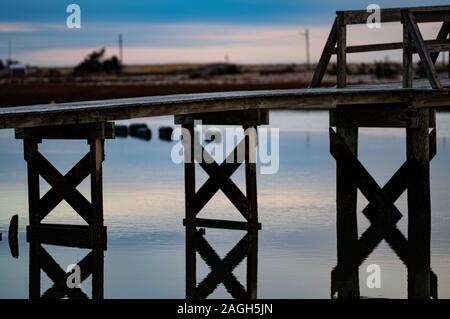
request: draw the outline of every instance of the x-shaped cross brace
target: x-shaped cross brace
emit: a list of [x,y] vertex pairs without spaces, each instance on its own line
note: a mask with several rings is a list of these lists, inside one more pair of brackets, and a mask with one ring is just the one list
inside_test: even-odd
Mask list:
[[[408,162],[404,163],[383,188],[381,188],[341,138],[334,130],[330,128],[330,137],[331,153],[336,160],[345,162],[353,173],[355,184],[370,203],[363,211],[364,214],[371,224],[367,230],[363,233],[358,241],[357,250],[352,253],[350,260],[346,260],[346,265],[338,264],[332,272],[332,297],[345,283],[354,271],[355,272],[364,261],[374,250],[384,238],[386,241],[406,266],[409,267],[408,248],[408,241],[396,226],[402,215],[394,204],[395,202],[408,187]],[[437,277],[432,271],[430,277],[431,291],[431,295],[437,299]],[[435,145],[436,133],[434,129],[430,134],[430,159],[434,157],[436,153]]]
[[[34,248],[38,250],[35,252],[38,256],[39,264],[33,266],[43,270],[46,274],[54,283],[52,287],[51,287],[39,297],[49,299],[60,299],[67,296],[70,299],[88,299],[87,295],[79,288],[71,288],[67,287],[67,279],[70,274],[65,272],[60,266],[42,246],[39,244]],[[94,253],[92,250],[76,265],[80,268],[80,276],[81,274],[80,282],[84,281],[93,273]],[[40,270],[37,274],[40,275]]]
[[205,299],[216,289],[219,284],[223,283],[228,292],[236,299],[247,299],[249,295],[248,291],[237,279],[232,272],[245,258],[249,256],[252,239],[249,232],[240,240],[228,254],[222,259],[219,256],[198,230],[195,229],[193,233],[194,246],[202,258],[211,269],[211,271],[195,288],[193,298],[196,299]]
[[241,164],[236,160],[239,149],[244,146],[245,142],[244,138],[229,155],[221,165],[217,164],[210,154],[209,154],[199,142],[195,141],[195,147],[202,151],[200,152],[195,152],[195,159],[199,162],[201,166],[209,176],[209,178],[198,191],[195,195],[194,203],[195,211],[195,215],[197,215],[218,191],[220,189],[234,205],[247,221],[250,208],[250,202],[248,199],[230,178],[234,172],[238,169]]
[[90,159],[90,153],[86,154],[64,177],[41,153],[31,147],[25,141],[25,158],[30,168],[42,176],[47,183],[52,187],[38,202],[37,207],[38,220],[42,221],[63,199],[81,216],[86,223],[92,226],[93,206],[76,188],[81,182],[91,174]]

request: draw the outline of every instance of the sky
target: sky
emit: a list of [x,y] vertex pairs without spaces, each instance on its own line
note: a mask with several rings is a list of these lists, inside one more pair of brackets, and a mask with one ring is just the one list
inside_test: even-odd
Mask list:
[[[349,0],[322,0],[318,1],[286,0],[75,0],[68,1],[54,0],[0,0],[0,59],[5,60],[8,56],[8,43],[11,43],[12,58],[25,63],[43,66],[71,66],[81,61],[85,55],[95,49],[105,47],[108,55],[118,55],[118,36],[122,33],[124,41],[124,60],[125,64],[221,62],[227,56],[232,63],[305,63],[305,40],[302,33],[307,27],[310,31],[312,61],[318,60],[325,41],[337,10],[364,9],[373,2],[383,8],[392,7],[446,4],[446,1],[424,0],[382,0],[363,1]],[[402,38],[400,26],[389,25],[379,30],[370,30],[364,26],[349,30],[349,38],[356,43],[386,40],[396,41]],[[73,2],[81,7],[81,29],[69,29],[66,25],[66,7]],[[364,60],[383,59],[385,55],[394,60],[399,58],[398,52],[375,56],[369,55],[354,55],[354,61]],[[427,25],[423,27],[423,34],[430,37],[437,32],[437,26]]]

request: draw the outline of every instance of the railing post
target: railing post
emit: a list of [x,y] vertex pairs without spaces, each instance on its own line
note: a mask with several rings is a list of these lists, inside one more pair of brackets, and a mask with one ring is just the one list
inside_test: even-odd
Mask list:
[[337,25],[338,23],[337,31],[337,88],[344,88],[347,83],[347,63],[346,59],[347,51],[347,28],[345,24],[344,17],[344,13],[339,11],[337,18]]

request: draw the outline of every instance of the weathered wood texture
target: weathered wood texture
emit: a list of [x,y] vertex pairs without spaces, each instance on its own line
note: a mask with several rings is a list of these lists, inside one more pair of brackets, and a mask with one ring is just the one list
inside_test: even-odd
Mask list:
[[413,129],[407,129],[407,153],[409,173],[408,176],[408,227],[409,255],[410,261],[408,269],[408,296],[411,298],[430,298],[431,293],[430,278],[430,256],[431,214],[430,181],[430,150],[428,134],[429,128],[429,112],[426,110],[420,110],[418,114],[419,122],[418,127]]
[[[21,129],[16,129],[16,138],[23,139],[24,147],[24,154],[28,169],[28,193],[30,226],[26,229],[30,240],[39,240],[47,244],[61,244],[67,246],[92,246],[96,242],[106,242],[106,232],[103,223],[102,165],[104,158],[104,138],[114,138],[114,128],[113,123],[93,123],[89,124],[45,127]],[[39,152],[38,145],[42,139],[83,139],[89,141],[89,152],[67,173],[63,175]],[[43,224],[42,222],[64,199],[86,223],[86,226]],[[91,177],[91,202],[78,191],[77,186],[90,175]],[[44,196],[40,197],[40,175],[52,187]]]
[[[331,112],[330,123],[337,126],[337,132],[330,128],[330,141],[331,153],[337,161],[337,222],[338,244],[338,265],[332,272],[332,294],[338,293],[339,297],[350,298],[358,297],[357,269],[384,238],[408,269],[408,297],[413,298],[438,298],[437,277],[430,269],[430,232],[431,228],[430,217],[430,181],[429,162],[436,154],[435,110],[431,109],[412,110],[405,106],[400,105],[396,108],[383,106],[339,107]],[[406,127],[407,135],[407,160],[382,189],[357,158],[357,129],[361,123],[371,127]],[[358,239],[356,219],[356,189],[357,187],[370,203],[362,212],[371,224]],[[408,240],[400,231],[396,225],[403,216],[395,206],[395,202],[407,190],[408,192]]]
[[[351,261],[358,248],[357,208],[357,185],[353,177],[354,173],[352,168],[345,159],[337,159],[336,176],[337,185],[336,190],[337,215],[336,218],[337,240],[337,256],[338,264],[345,268],[351,268]],[[360,297],[358,271],[354,270],[344,282],[338,282],[336,290],[339,298],[352,299]],[[358,127],[347,127],[349,128],[338,127],[337,132],[345,143],[354,156],[357,156],[358,150]],[[332,280],[334,285],[336,283]]]
[[295,109],[326,109],[333,108],[339,104],[392,103],[403,103],[410,102],[412,106],[421,107],[437,107],[450,105],[449,90],[436,91],[428,88],[417,87],[409,90],[402,89],[402,84],[393,83],[384,85],[370,85],[350,87],[342,89],[332,88],[318,88],[291,90],[258,91],[179,95],[94,101],[4,108],[0,108],[0,128],[21,128],[41,126],[51,126],[86,123],[112,121],[126,119],[157,116],[191,114],[256,109],[282,109],[286,108]]
[[268,110],[261,110],[257,109],[255,110],[234,111],[224,112],[205,113],[199,114],[177,115],[175,117],[175,124],[194,124],[195,121],[201,121],[201,124],[208,125],[236,125],[240,126],[245,125],[253,125],[251,126],[265,125],[269,124],[269,114]]
[[[442,15],[443,12],[446,16],[450,11],[450,6],[425,6],[421,7],[395,8],[387,8],[381,9],[381,23],[394,22],[401,22],[401,14],[402,10],[405,10],[415,12],[420,12],[419,22],[429,22],[437,17],[434,16],[436,12]],[[367,10],[352,10],[350,11],[341,11],[344,15],[344,20],[345,24],[365,24],[372,12],[367,12]]]

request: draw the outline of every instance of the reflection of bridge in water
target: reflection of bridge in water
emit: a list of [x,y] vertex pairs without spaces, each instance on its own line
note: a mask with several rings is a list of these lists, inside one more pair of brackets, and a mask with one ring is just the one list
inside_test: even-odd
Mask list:
[[[81,239],[92,244],[106,241],[103,219],[102,164],[104,157],[104,139],[114,138],[114,120],[167,115],[174,115],[176,124],[182,125],[194,137],[195,120],[201,120],[208,125],[237,125],[252,129],[269,123],[268,110],[283,108],[301,109],[322,108],[330,109],[330,150],[337,163],[337,265],[332,274],[332,293],[344,298],[359,297],[357,269],[382,240],[386,241],[408,268],[408,297],[413,298],[437,297],[437,279],[430,267],[431,202],[430,197],[430,162],[436,153],[436,132],[435,109],[450,106],[448,79],[438,75],[435,66],[439,53],[450,50],[450,6],[386,9],[381,11],[381,23],[396,22],[403,25],[403,42],[352,46],[347,46],[347,28],[352,25],[366,23],[369,14],[365,11],[344,11],[338,13],[309,89],[197,94],[16,107],[0,109],[0,128],[16,128],[16,138],[24,140],[24,152],[28,167],[28,184],[31,251],[39,257],[32,260],[32,271],[42,268],[52,273],[56,291],[65,276],[39,245],[33,243],[32,237],[70,242]],[[221,261],[197,229],[213,227],[249,231],[244,240],[256,244],[257,232],[260,227],[258,220],[256,164],[252,163],[257,141],[257,134],[248,134],[240,145],[245,151],[245,161],[227,161],[217,164],[208,153],[198,154],[195,149],[205,150],[195,139],[183,139],[186,163],[185,168],[187,298],[206,297],[220,280],[235,297],[256,297],[256,248],[249,248],[248,244],[241,244]],[[405,128],[407,159],[384,187],[380,187],[358,159],[358,127]],[[403,82],[398,84],[347,85],[347,54],[403,49]],[[66,175],[62,175],[39,151],[39,143],[44,139],[76,139],[89,141],[89,152]],[[225,194],[245,220],[244,222],[199,218],[198,214],[220,189]],[[50,225],[41,222],[64,199],[84,220],[88,226]],[[393,203],[406,191],[408,195],[408,237],[404,236],[395,226],[403,216]],[[370,223],[369,228],[359,237],[357,226],[357,189],[370,201],[363,213]],[[336,88],[319,88],[332,55],[337,55]],[[247,256],[248,271],[246,288],[236,282],[230,272],[243,255]],[[198,286],[195,278],[195,254],[197,250],[213,271]],[[442,22],[436,39],[424,40],[418,25],[425,22]],[[246,185],[244,193],[230,178],[242,163],[244,165]],[[91,179],[91,201],[87,200],[76,188],[89,174]],[[196,187],[196,160],[210,178],[200,189]],[[413,54],[419,55],[426,79],[414,79]],[[39,182],[40,175],[53,187],[47,194],[41,197]],[[99,253],[93,253],[82,265],[90,265]],[[237,157],[235,149],[228,157],[233,160]],[[240,249],[247,246],[245,254]],[[30,281],[34,288],[36,281]]]

